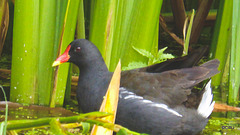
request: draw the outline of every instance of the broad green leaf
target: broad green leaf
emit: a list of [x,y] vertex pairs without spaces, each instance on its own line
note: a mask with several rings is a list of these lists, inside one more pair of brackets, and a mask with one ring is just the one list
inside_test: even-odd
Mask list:
[[[59,43],[59,47],[61,52],[58,54],[62,54],[66,47],[74,40],[76,24],[77,20],[77,16],[79,5],[79,0],[68,0],[68,3],[65,15],[64,22],[62,29],[62,32],[61,37]],[[63,105],[65,92],[67,81],[69,68],[69,64],[67,63],[65,64],[61,64],[58,68],[57,66],[55,76],[55,80],[54,84],[55,84],[54,88],[50,105],[52,107],[57,106],[61,106]]]
[[11,84],[11,88],[10,101],[15,102],[29,104],[38,104],[38,73],[39,51],[39,35],[40,37],[39,30],[39,13],[40,1],[24,0],[16,0],[14,5],[13,40],[12,55]]
[[118,1],[112,0],[101,0],[97,1],[92,1],[91,19],[90,30],[90,39],[99,49],[110,71],[113,71],[115,68],[120,57],[122,62],[122,66],[125,67],[130,63],[134,61],[138,61],[147,62],[148,59],[135,51],[132,46],[145,50],[149,52],[157,52],[158,27],[159,23],[159,18],[162,2],[162,0],[153,0],[149,1],[143,0],[122,0]]
[[210,56],[208,57],[213,58],[217,58],[220,62],[219,67],[220,73],[212,77],[212,85],[214,86],[218,86],[222,83],[224,83],[222,79],[227,80],[225,83],[229,82],[228,81],[227,79],[223,78],[222,77],[225,71],[224,70],[227,63],[226,62],[230,47],[229,44],[231,44],[231,39],[230,41],[231,36],[231,32],[232,18],[233,6],[233,2],[232,0],[230,1],[220,1],[219,6],[219,8],[217,14],[216,23],[214,28],[214,32],[211,45]]
[[38,104],[41,105],[49,105],[53,83],[53,68],[51,67],[53,58],[54,58],[54,43],[55,39],[56,23],[56,17],[55,19],[56,11],[56,1],[42,0],[40,1],[40,5],[39,14],[40,14],[39,19],[39,51],[38,72],[38,87],[38,98],[39,96]]
[[238,0],[233,0],[233,4],[232,23],[232,34],[231,38],[230,57],[230,66],[229,71],[230,75],[229,82],[229,92],[228,103],[231,104],[236,105],[238,104],[239,96],[238,98],[239,93],[240,79],[240,58],[238,53],[240,52],[240,1]]

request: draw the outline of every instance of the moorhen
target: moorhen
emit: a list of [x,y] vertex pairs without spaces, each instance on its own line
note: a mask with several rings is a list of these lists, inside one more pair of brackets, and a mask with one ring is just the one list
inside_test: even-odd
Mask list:
[[[119,99],[116,122],[132,130],[142,133],[146,133],[154,135],[164,134],[165,135],[180,134],[184,135],[191,134],[197,134],[206,126],[209,116],[212,112],[214,104],[212,92],[210,86],[210,80],[201,93],[197,108],[187,108],[184,104],[188,99],[191,93],[191,89],[200,82],[211,77],[219,72],[217,69],[219,64],[219,61],[215,59],[198,66],[178,69],[175,69],[172,62],[165,62],[173,69],[168,71],[165,65],[163,69],[160,63],[149,67],[125,71],[121,72],[121,82],[119,94]],[[71,62],[77,65],[80,70],[77,92],[77,97],[80,108],[85,112],[95,111],[99,110],[101,104],[108,87],[112,74],[108,69],[99,51],[95,45],[89,41],[84,39],[77,39],[70,43],[65,52],[53,63],[53,67],[65,62]],[[181,64],[181,60],[177,63]]]

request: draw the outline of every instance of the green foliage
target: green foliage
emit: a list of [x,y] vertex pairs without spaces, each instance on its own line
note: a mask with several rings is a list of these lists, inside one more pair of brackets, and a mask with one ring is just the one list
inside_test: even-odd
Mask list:
[[85,134],[89,132],[90,130],[90,124],[85,122],[81,122],[83,130],[82,133]]
[[33,128],[33,129],[25,131],[20,132],[19,135],[21,133],[25,135],[56,135],[56,134],[48,130],[44,129],[37,128]]
[[217,18],[212,41],[211,48],[210,57],[212,58],[216,58],[220,60],[219,70],[221,71],[220,73],[213,77],[212,82],[213,86],[220,86],[222,89],[223,92],[225,90],[224,85],[229,86],[228,103],[234,105],[236,105],[238,100],[240,81],[240,61],[238,53],[240,50],[240,40],[239,36],[240,26],[240,19],[239,14],[240,16],[239,4],[240,4],[238,0],[234,0],[232,1],[220,1],[220,6],[218,11]]
[[61,122],[60,124],[59,119],[51,119],[50,123],[49,121],[50,127],[50,131],[58,135],[66,135],[68,134],[64,131],[66,130],[63,130],[62,126],[61,128]]
[[[221,72],[213,77],[212,78],[212,85],[214,86],[218,86],[222,83],[223,84],[228,82],[228,75],[226,76],[227,78],[223,78],[223,75],[226,70],[224,69],[228,69],[227,70],[229,69],[224,67],[227,65],[228,65],[227,58],[228,58],[230,46],[229,47],[230,42],[231,32],[232,14],[233,5],[232,1],[220,1],[219,8],[217,15],[215,27],[211,45],[210,56],[208,57],[213,58],[217,58],[220,62],[219,69]],[[227,81],[222,81],[225,80]]]
[[155,64],[163,62],[167,60],[167,59],[171,59],[175,57],[174,56],[170,54],[166,53],[162,53],[168,48],[166,47],[164,48],[159,50],[157,54],[155,55],[150,52],[143,49],[140,49],[133,46],[133,49],[143,56],[148,58],[148,62],[147,63],[141,62],[133,62],[129,63],[127,67],[123,67],[122,69],[124,70],[128,70],[138,68],[144,67]]
[[[7,122],[8,126],[7,129],[10,130],[19,130],[29,128],[33,128],[33,133],[37,133],[41,130],[37,130],[37,129],[45,127],[45,128],[50,126],[50,130],[49,134],[53,133],[56,134],[72,134],[66,130],[64,129],[71,128],[76,128],[76,126],[68,126],[65,127],[61,125],[62,123],[69,124],[79,123],[81,122],[82,124],[83,132],[80,133],[89,133],[90,125],[92,126],[95,125],[104,127],[114,131],[114,132],[118,132],[120,130],[124,130],[128,134],[137,135],[141,135],[138,133],[130,130],[126,128],[116,124],[109,123],[109,121],[102,120],[101,118],[102,118],[112,115],[112,114],[104,112],[91,112],[89,113],[81,114],[73,116],[63,117],[51,117],[35,119],[21,120],[11,120]],[[44,132],[42,131],[40,132],[45,133],[49,131]],[[0,125],[3,123],[5,122],[1,122]],[[79,124],[77,126],[79,128]]]
[[40,3],[40,7],[39,12],[40,16],[39,23],[39,50],[38,71],[38,82],[36,87],[38,87],[38,93],[39,101],[35,104],[45,105],[49,105],[51,94],[53,83],[53,77],[52,79],[53,72],[53,68],[51,68],[52,61],[54,57],[53,50],[53,45],[54,45],[56,26],[55,28],[56,22],[55,16],[56,12],[56,1],[41,0]]
[[158,32],[159,18],[162,2],[162,0],[153,0],[149,1],[143,0],[122,0],[118,1],[114,0],[101,0],[97,1],[92,1],[91,12],[91,18],[89,39],[97,46],[101,53],[110,71],[114,70],[120,58],[123,67],[127,66],[130,62],[138,61],[147,62],[147,58],[143,56],[138,54],[132,47],[133,46],[140,48],[153,53],[157,53],[158,37]]
[[184,36],[184,43],[183,56],[184,56],[188,54],[189,40],[190,42],[191,33],[193,22],[193,20],[195,15],[195,11],[193,8],[190,18],[190,22],[188,26],[186,39],[185,37],[185,33]]
[[129,70],[139,68],[148,66],[147,63],[139,62],[133,62],[129,63],[127,67],[122,67],[122,70]]
[[[12,67],[10,100],[14,102],[29,104],[49,105],[53,87],[53,73],[54,71],[51,65],[57,54],[59,44],[63,44],[63,50],[74,39],[76,24],[78,9],[78,0],[51,1],[47,0],[35,1],[26,0],[22,1],[15,1],[14,14],[13,43]],[[63,104],[67,77],[68,65],[67,63],[59,68],[60,75],[55,83],[56,90],[54,95],[51,103],[55,105],[62,106]],[[67,3],[71,7],[67,11]]]
[[117,133],[116,135],[128,135],[127,131],[123,129],[120,129]]
[[167,60],[167,59],[171,59],[175,57],[171,54],[166,53],[162,53],[168,48],[166,47],[164,48],[159,50],[156,57],[155,56],[152,62],[149,62],[148,66],[149,65],[150,65],[163,62]]
[[229,99],[228,103],[231,104],[235,104],[236,106],[236,103],[238,100],[240,81],[240,58],[238,53],[240,52],[240,1],[238,0],[233,0],[232,25],[231,37],[230,62],[229,73],[230,71],[229,86]]
[[[59,43],[59,49],[61,50],[60,54],[62,54],[67,46],[68,46],[70,42],[74,40],[76,26],[78,9],[79,7],[79,0],[68,0],[64,21],[61,33],[61,37]],[[55,76],[57,76],[57,78],[55,78],[55,84],[50,105],[51,107],[58,106],[62,106],[64,101],[64,97],[66,88],[67,81],[69,73],[69,64],[61,64],[57,70],[59,72],[56,72]]]
[[84,12],[84,5],[83,0],[80,0],[79,4],[80,3],[79,7],[78,16],[77,20],[78,18],[77,25],[77,32],[76,30],[77,34],[77,38],[80,39],[85,39],[85,27]]
[[203,133],[204,135],[207,134],[232,134],[236,135],[240,133],[240,131],[238,130],[240,119],[236,117],[237,118],[226,118],[212,117],[209,121],[206,127],[203,131]]
[[15,1],[14,14],[14,22],[13,37],[12,58],[11,81],[11,91],[10,100],[13,102],[24,103],[29,104],[33,104],[38,102],[38,87],[37,83],[38,73],[39,47],[39,38],[40,34],[39,32],[40,28],[39,21],[39,13],[40,1],[23,0]]
[[[108,116],[112,115],[111,114],[103,112],[90,112],[90,113],[75,115],[77,116],[61,117],[49,117],[36,119],[18,120],[11,120],[7,122],[8,126],[7,129],[10,130],[16,129],[29,128],[43,126],[49,125],[50,121],[54,119],[60,119],[58,120],[62,123],[66,123],[81,122],[83,121],[94,124],[102,124],[107,122],[104,122],[96,120],[96,119],[101,118]],[[1,121],[0,125],[2,123]]]

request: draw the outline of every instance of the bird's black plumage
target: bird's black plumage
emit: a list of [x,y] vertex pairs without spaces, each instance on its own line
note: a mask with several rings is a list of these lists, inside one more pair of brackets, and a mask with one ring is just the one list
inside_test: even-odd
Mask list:
[[[174,61],[155,65],[149,67],[126,71],[122,72],[121,77],[121,84],[119,96],[119,100],[116,123],[120,124],[138,132],[148,133],[153,135],[162,134],[170,135],[173,134],[195,134],[201,131],[207,123],[208,114],[204,116],[199,109],[185,107],[183,103],[187,101],[191,91],[192,87],[204,80],[218,73],[217,68],[219,64],[219,60],[213,60],[199,66],[193,67],[191,63],[195,63],[197,62],[186,57],[187,58],[176,59],[182,65],[181,69],[174,68]],[[72,62],[78,66],[80,70],[77,92],[77,96],[80,108],[85,112],[95,111],[99,110],[101,104],[108,87],[112,74],[108,70],[100,53],[96,46],[89,41],[84,39],[79,39],[73,41],[68,52],[69,57],[68,62]],[[213,105],[211,100],[210,103],[205,103],[206,109],[212,112]],[[166,63],[171,66],[171,70],[167,70]],[[192,62],[184,64],[187,60],[185,59],[190,59]],[[187,68],[182,68],[186,65]]]

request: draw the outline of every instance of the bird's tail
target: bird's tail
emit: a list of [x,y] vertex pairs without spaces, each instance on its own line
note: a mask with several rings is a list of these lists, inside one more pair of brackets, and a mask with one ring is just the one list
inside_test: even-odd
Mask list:
[[206,118],[210,116],[214,108],[215,101],[213,101],[213,97],[211,85],[211,80],[210,80],[205,87],[203,95],[200,103],[197,110],[199,114]]

